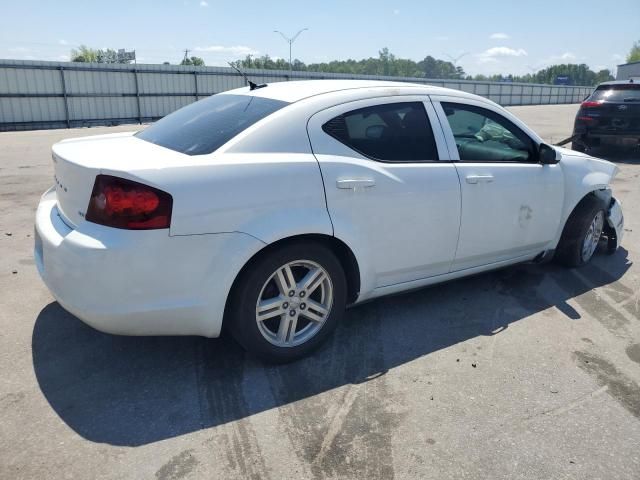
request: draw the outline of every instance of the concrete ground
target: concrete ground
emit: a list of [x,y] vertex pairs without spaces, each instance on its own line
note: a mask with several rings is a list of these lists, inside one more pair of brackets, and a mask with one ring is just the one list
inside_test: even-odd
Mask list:
[[[230,339],[174,338],[124,338],[99,333],[62,310],[39,280],[32,258],[33,217],[39,195],[53,183],[49,146],[61,138],[130,129],[131,127],[0,133],[0,478],[241,479],[359,478],[376,479],[623,479],[640,478],[640,160],[621,155],[611,157],[622,168],[613,188],[625,207],[627,233],[621,249],[613,256],[599,254],[587,268],[571,271],[552,265],[515,267],[377,301],[350,310],[335,336],[315,356],[288,366],[266,367],[247,357]],[[558,141],[570,134],[576,106],[516,107],[512,110],[549,140]]]

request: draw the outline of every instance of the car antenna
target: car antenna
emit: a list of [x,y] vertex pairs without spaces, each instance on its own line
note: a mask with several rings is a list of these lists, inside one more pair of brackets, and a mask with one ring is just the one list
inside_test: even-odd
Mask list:
[[249,79],[245,73],[240,70],[237,66],[230,62],[228,62],[229,66],[230,66],[238,72],[245,80],[249,86],[250,90],[253,90],[266,87],[268,85],[266,84],[257,84]]

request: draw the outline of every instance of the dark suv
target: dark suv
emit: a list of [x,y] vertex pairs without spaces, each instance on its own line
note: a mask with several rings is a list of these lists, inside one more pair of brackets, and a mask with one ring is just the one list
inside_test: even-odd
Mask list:
[[632,80],[607,82],[600,84],[588,98],[582,103],[575,120],[572,146],[573,150],[584,152],[587,148],[602,146],[619,146],[632,148],[640,146],[640,83],[636,83]]

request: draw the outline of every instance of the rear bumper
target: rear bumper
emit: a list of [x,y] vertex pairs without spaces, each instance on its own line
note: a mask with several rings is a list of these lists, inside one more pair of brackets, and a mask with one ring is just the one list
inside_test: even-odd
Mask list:
[[624,133],[626,132],[613,133],[591,132],[580,133],[578,137],[578,141],[588,146],[593,146],[606,145],[611,146],[632,147],[640,145],[640,133],[636,132]]
[[35,261],[42,279],[58,302],[67,310],[94,328],[108,333],[128,335],[198,335],[210,337],[219,336],[227,294],[237,273],[248,259],[264,245],[251,236],[240,233],[231,233],[170,237],[167,230],[132,231],[115,229],[84,222],[76,228],[69,227],[62,219],[57,209],[55,190],[44,193],[37,210],[35,228]]

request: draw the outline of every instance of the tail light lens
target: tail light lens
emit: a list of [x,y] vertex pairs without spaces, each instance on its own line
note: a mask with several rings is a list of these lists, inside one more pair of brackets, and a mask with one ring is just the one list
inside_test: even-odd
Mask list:
[[602,107],[602,101],[596,101],[589,100],[582,102],[577,118],[577,121],[581,122],[590,126],[594,125],[598,122],[598,118],[600,115],[598,108]]
[[581,105],[582,108],[594,108],[601,107],[603,102],[599,101],[584,101]]
[[116,228],[136,230],[164,229],[170,226],[172,207],[172,198],[170,194],[160,190],[137,182],[108,175],[97,175],[86,215],[86,220],[95,223]]

